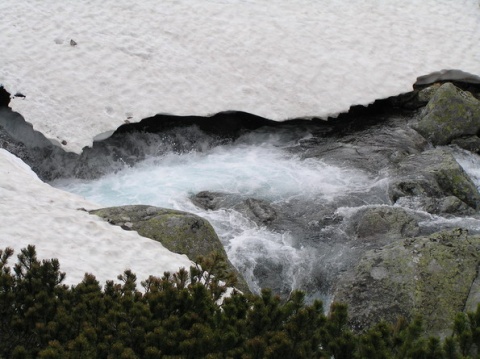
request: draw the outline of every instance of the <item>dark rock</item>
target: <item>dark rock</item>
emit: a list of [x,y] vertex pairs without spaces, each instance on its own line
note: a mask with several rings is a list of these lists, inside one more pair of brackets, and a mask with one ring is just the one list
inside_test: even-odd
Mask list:
[[10,100],[10,94],[5,90],[3,86],[0,85],[0,108],[3,107],[8,107]]
[[425,139],[407,125],[405,120],[401,118],[394,118],[384,123],[372,126],[366,129],[346,134],[341,134],[317,141],[310,139],[306,141],[302,141],[302,158],[309,158],[316,157],[334,165],[342,165],[357,168],[363,171],[375,174],[401,161],[406,157],[410,155],[419,153],[425,149],[427,145]]
[[431,100],[441,85],[437,83],[418,91],[417,96],[417,101],[425,105]]
[[376,207],[371,207],[360,210],[355,215],[350,218],[352,234],[359,240],[382,240],[385,244],[401,238],[412,237],[416,236],[419,232],[419,228],[417,220],[403,208],[386,206],[380,206]]
[[208,210],[217,210],[223,208],[230,208],[241,202],[242,198],[238,195],[234,194],[221,192],[201,191],[190,198],[193,204],[203,209]]
[[477,267],[480,262],[480,236],[467,236],[465,231],[458,229],[450,232],[437,233],[428,237],[421,237],[394,242],[380,250],[374,250],[366,252],[358,266],[344,275],[337,285],[335,300],[348,304],[351,324],[356,330],[362,330],[381,320],[385,320],[394,323],[399,315],[411,319],[418,313],[423,316],[428,334],[447,336],[451,331],[451,323],[456,313],[463,310],[468,297],[474,295],[471,291],[472,284],[477,276]]
[[431,214],[450,215],[472,215],[476,213],[476,210],[469,206],[458,198],[454,196],[448,196],[439,198],[429,197],[402,197],[395,203],[398,205],[415,210],[421,209]]
[[248,287],[243,278],[233,266],[228,259],[225,250],[213,228],[208,221],[191,213],[143,205],[131,205],[127,206],[113,207],[90,211],[90,213],[97,215],[103,218],[113,225],[117,225],[127,230],[134,230],[143,236],[158,241],[168,249],[173,252],[187,255],[190,259],[195,260],[200,256],[207,256],[213,252],[219,252],[227,263],[231,270],[235,272],[238,279],[238,288],[243,291],[248,291]]
[[480,194],[475,185],[459,164],[455,160],[451,153],[443,149],[435,149],[426,151],[420,154],[410,156],[400,163],[393,177],[390,188],[390,196],[393,202],[397,202],[400,197],[426,197],[441,198],[454,196],[474,209],[480,209]]
[[259,284],[263,288],[270,288],[275,293],[280,295],[285,298],[287,297],[291,290],[292,289],[285,285],[285,281],[281,281],[279,274],[284,272],[284,267],[281,263],[274,261],[270,259],[266,259],[258,263],[257,263],[253,271],[253,273]]
[[456,145],[461,148],[469,151],[475,153],[480,153],[480,138],[477,136],[471,136],[467,137],[457,138],[451,141],[452,144]]
[[414,126],[416,130],[435,145],[447,145],[454,139],[464,136],[475,135],[480,131],[480,101],[474,98],[471,93],[462,91],[450,83],[445,83],[436,92],[425,108],[418,123]]
[[275,209],[266,201],[252,198],[248,198],[242,203],[234,207],[235,209],[244,214],[258,224],[261,225],[269,224],[274,221],[277,217],[277,213]]
[[234,209],[260,225],[267,225],[274,221],[277,217],[277,211],[267,201],[253,198],[244,199],[242,196],[235,194],[218,192],[202,191],[190,198],[193,204],[206,210],[230,209]]
[[433,85],[420,89],[415,89],[408,98],[405,99],[401,104],[402,107],[408,109],[415,110],[425,106],[431,99],[435,93],[441,85],[440,83],[434,83]]
[[476,75],[459,70],[446,69],[439,71],[435,72],[422,76],[418,77],[417,80],[413,86],[416,88],[427,86],[435,83],[452,82],[463,84],[467,84],[476,85],[480,86],[480,77]]

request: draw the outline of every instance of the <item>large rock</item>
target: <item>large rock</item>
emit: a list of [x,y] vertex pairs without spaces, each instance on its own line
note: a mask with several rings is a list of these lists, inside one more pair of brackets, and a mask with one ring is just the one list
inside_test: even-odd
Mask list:
[[403,316],[409,319],[418,314],[422,315],[425,321],[426,328],[429,333],[444,336],[449,334],[455,313],[463,310],[468,297],[476,297],[471,292],[472,285],[477,275],[477,268],[480,262],[480,236],[467,236],[465,231],[459,229],[449,232],[437,233],[428,237],[400,240],[381,249],[366,252],[358,266],[343,276],[337,286],[335,301],[348,303],[352,327],[360,331],[381,320],[395,322],[398,316]]
[[134,230],[143,236],[158,241],[168,249],[173,252],[187,255],[190,259],[195,260],[200,256],[207,256],[213,252],[217,252],[221,253],[231,270],[235,272],[238,279],[238,288],[243,291],[248,291],[248,287],[242,276],[233,266],[228,259],[223,246],[213,228],[208,221],[200,217],[190,213],[144,205],[129,205],[127,206],[113,207],[94,210],[90,212],[103,218],[113,225],[118,225],[127,230]]
[[[390,197],[396,203],[401,197],[417,197],[423,200],[427,198],[435,198],[456,197],[473,209],[480,209],[480,194],[472,181],[455,159],[451,153],[443,149],[432,149],[424,152],[420,154],[409,156],[399,164],[397,169],[393,174],[393,180],[390,187]],[[446,211],[451,211],[453,207],[448,205]],[[463,208],[459,203],[458,208]],[[451,203],[452,198],[448,199]]]
[[240,195],[236,194],[222,192],[202,191],[190,197],[192,203],[201,208],[205,210],[217,210],[223,208],[231,208],[243,201],[243,199]]
[[437,90],[432,98],[428,103],[418,123],[415,127],[416,130],[435,145],[446,145],[456,138],[469,135],[476,135],[480,130],[480,101],[476,99],[471,93],[462,91],[450,83],[446,83]]
[[278,218],[276,209],[267,201],[253,198],[244,198],[240,195],[231,193],[204,191],[202,191],[190,197],[193,204],[205,210],[234,209],[253,221],[258,225],[269,225]]
[[480,138],[477,136],[469,136],[465,137],[457,138],[451,141],[452,144],[456,145],[461,148],[475,153],[480,153]]
[[359,240],[379,240],[389,242],[402,238],[413,237],[417,235],[419,231],[419,227],[416,218],[405,210],[398,207],[380,206],[370,207],[362,209],[350,218],[352,234]]
[[[394,164],[402,161],[405,157],[422,152],[428,145],[427,141],[407,124],[405,120],[399,116],[388,119],[378,119],[379,123],[372,125],[365,125],[366,128],[354,129],[349,129],[352,125],[347,125],[343,128],[339,128],[332,134],[327,137],[314,138],[302,140],[300,153],[303,158],[319,158],[333,165],[339,165],[357,168],[367,173],[371,173],[375,175]],[[361,118],[362,122],[368,123],[368,119]]]

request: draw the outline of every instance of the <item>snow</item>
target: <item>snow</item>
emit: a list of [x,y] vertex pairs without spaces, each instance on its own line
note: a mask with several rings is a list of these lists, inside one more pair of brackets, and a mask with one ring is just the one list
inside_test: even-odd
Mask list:
[[[10,106],[53,142],[68,150],[79,153],[95,139],[105,138],[126,121],[135,122],[158,113],[181,115],[208,115],[227,110],[244,111],[279,121],[299,117],[324,117],[346,111],[351,105],[371,103],[376,99],[408,92],[418,76],[445,69],[457,69],[480,75],[480,9],[478,0],[351,0],[282,0],[274,1],[252,0],[81,0],[68,2],[55,0],[2,0],[0,4],[0,82],[11,95],[20,93],[27,97],[13,97]],[[77,45],[70,45],[72,38]]]
[[0,219],[0,244],[2,249],[9,247],[13,248],[17,254],[29,244],[35,245],[39,259],[59,258],[62,271],[67,272],[65,284],[78,284],[83,278],[85,272],[93,273],[101,283],[114,279],[126,269],[132,269],[139,280],[144,280],[150,275],[162,276],[165,271],[176,272],[180,267],[190,268],[191,262],[186,256],[173,253],[164,248],[160,243],[140,236],[135,231],[126,231],[80,209],[93,209],[98,207],[75,195],[54,188],[44,183],[20,159],[0,148]]
[[[44,0],[1,0],[0,5],[0,84],[13,96],[9,106],[53,142],[68,151],[79,153],[95,139],[105,138],[126,121],[135,122],[158,113],[180,115],[209,115],[228,110],[244,111],[279,121],[301,117],[325,117],[346,111],[351,105],[371,103],[376,99],[410,91],[417,77],[445,69],[459,69],[475,75],[480,75],[480,8],[477,0],[351,0],[281,0],[273,1],[251,0],[82,0],[74,1]],[[55,189],[40,181],[28,167],[8,152],[0,149],[0,219],[1,247],[11,246],[17,252],[29,244],[35,244],[40,258],[58,258],[70,284],[78,283],[86,272],[92,272],[102,282],[113,279],[128,267],[141,279],[191,265],[187,257],[169,252],[159,243],[110,225],[78,208],[92,209],[98,207],[77,196]]]

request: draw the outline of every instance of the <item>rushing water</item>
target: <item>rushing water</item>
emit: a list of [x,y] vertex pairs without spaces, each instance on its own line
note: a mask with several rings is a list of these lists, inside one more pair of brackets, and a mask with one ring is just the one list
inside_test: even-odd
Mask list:
[[[348,267],[348,252],[355,251],[355,246],[343,247],[341,241],[330,240],[337,234],[337,239],[345,236],[345,225],[317,227],[314,240],[309,241],[288,230],[276,230],[258,224],[235,209],[204,210],[192,204],[191,197],[202,191],[222,192],[245,199],[250,198],[260,199],[277,206],[301,206],[309,201],[315,201],[324,204],[334,203],[335,213],[344,218],[354,215],[356,211],[371,205],[391,205],[386,198],[386,179],[369,175],[357,169],[329,164],[318,158],[301,159],[292,149],[301,139],[309,139],[310,133],[300,131],[257,131],[241,137],[234,142],[219,144],[201,132],[190,128],[185,130],[191,138],[193,132],[197,138],[188,147],[179,149],[170,145],[159,151],[159,140],[143,142],[143,160],[94,180],[66,179],[56,180],[52,185],[82,196],[103,206],[113,206],[131,204],[146,204],[191,212],[209,220],[219,236],[231,261],[244,276],[252,290],[257,291],[263,286],[276,286],[277,291],[286,293],[296,288],[306,289],[311,297],[319,296],[328,301],[328,293],[321,291],[321,285],[312,282],[312,278],[319,277],[321,281],[326,281],[331,268],[341,271]],[[443,228],[462,226],[476,232],[480,232],[480,222],[474,218],[450,218],[420,213],[423,220],[420,225],[427,233]],[[455,151],[456,158],[478,185],[480,184],[480,158],[464,152]],[[259,278],[267,272],[277,272],[280,283],[260,282]],[[175,141],[163,137],[162,142],[175,143]],[[297,208],[300,217],[303,208]],[[323,242],[319,239],[322,235],[326,238]],[[417,211],[410,206],[409,211]],[[345,202],[349,197],[354,199]]]
[[54,181],[54,186],[76,193],[104,206],[112,206],[130,204],[147,204],[191,212],[208,219],[214,227],[222,241],[231,261],[244,275],[253,290],[260,289],[253,272],[259,261],[268,259],[269,265],[281,270],[286,291],[299,287],[311,273],[314,253],[294,240],[288,232],[276,232],[259,225],[233,209],[221,209],[209,212],[193,205],[189,197],[206,190],[234,194],[246,198],[262,199],[275,204],[287,203],[296,199],[320,198],[327,202],[332,201],[339,195],[343,196],[353,191],[363,191],[371,186],[373,180],[358,170],[329,165],[317,159],[301,159],[286,149],[295,143],[285,134],[277,135],[258,133],[244,136],[234,143],[212,147],[206,146],[205,150],[170,152],[150,156],[131,167],[126,166],[121,170],[94,180],[65,179]]

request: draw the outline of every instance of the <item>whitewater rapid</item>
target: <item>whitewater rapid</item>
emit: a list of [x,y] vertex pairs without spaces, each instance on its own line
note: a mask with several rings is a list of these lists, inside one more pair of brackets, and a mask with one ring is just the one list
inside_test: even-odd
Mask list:
[[288,291],[301,286],[311,273],[311,265],[315,255],[310,249],[298,244],[288,232],[276,232],[255,223],[234,209],[205,210],[195,206],[189,198],[202,191],[212,191],[238,195],[245,199],[250,198],[265,200],[273,204],[281,205],[293,200],[316,197],[328,202],[354,191],[367,190],[376,181],[359,170],[330,165],[318,159],[303,159],[287,150],[295,142],[286,140],[284,135],[258,134],[247,135],[231,144],[216,146],[202,151],[198,149],[180,153],[168,152],[151,156],[133,166],[126,166],[121,170],[93,180],[63,179],[53,182],[54,186],[82,196],[103,206],[116,206],[130,204],[146,204],[191,212],[209,220],[219,236],[232,263],[241,271],[252,289],[257,292],[260,288],[254,273],[257,263],[263,259],[281,265],[282,274]]
[[[80,195],[104,207],[134,204],[145,204],[190,212],[205,218],[212,224],[223,244],[230,260],[243,275],[252,290],[257,292],[266,285],[276,286],[277,291],[287,293],[294,289],[305,289],[312,297],[319,296],[328,302],[329,283],[325,285],[326,292],[318,293],[319,281],[336,280],[325,276],[348,267],[356,246],[345,244],[344,240],[348,237],[348,219],[367,207],[392,204],[388,198],[388,178],[343,165],[328,163],[318,157],[304,158],[294,149],[298,143],[311,138],[310,131],[294,130],[258,130],[227,143],[220,144],[194,126],[187,129],[178,129],[167,135],[146,138],[144,134],[134,134],[129,136],[140,136],[135,141],[145,155],[142,160],[119,167],[117,159],[113,172],[96,179],[59,179],[51,183],[55,187]],[[292,215],[310,217],[301,206],[313,201],[312,211],[329,206],[342,221],[321,227],[318,223],[305,222],[305,231],[276,230],[260,224],[233,208],[207,210],[196,206],[191,199],[201,191],[219,192],[244,201],[250,198],[264,201],[278,208],[290,208]],[[480,221],[475,218],[444,217],[423,212],[411,204],[408,210],[422,220],[418,223],[425,233],[461,226],[474,233],[480,231]],[[480,187],[480,157],[457,150],[454,155],[476,184]],[[282,283],[275,283],[266,278],[274,271]],[[179,138],[184,142],[187,135],[191,140],[188,145],[178,146]]]

